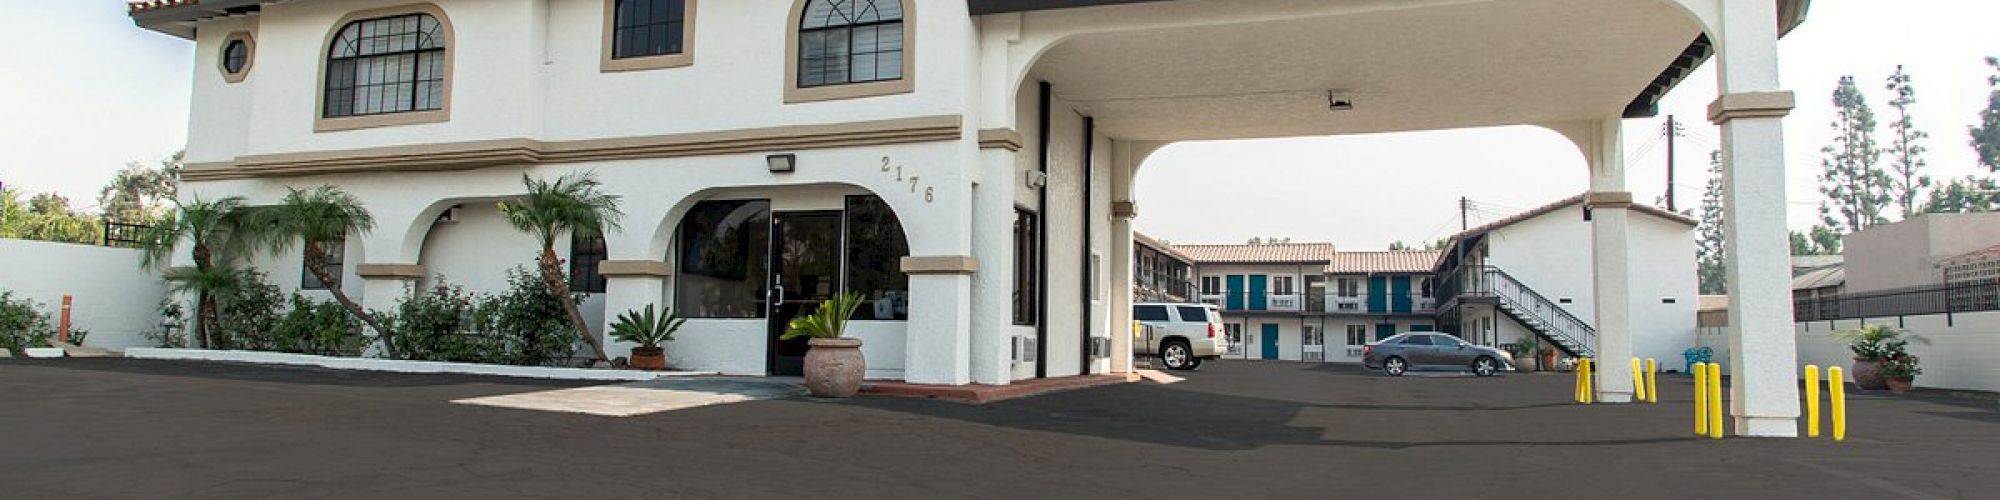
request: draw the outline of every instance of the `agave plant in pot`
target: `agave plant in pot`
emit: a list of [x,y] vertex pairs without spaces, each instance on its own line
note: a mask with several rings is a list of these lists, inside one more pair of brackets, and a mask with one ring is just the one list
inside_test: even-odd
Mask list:
[[803,337],[808,339],[809,348],[804,361],[805,385],[813,396],[828,398],[845,398],[858,393],[866,370],[866,365],[861,350],[862,342],[858,339],[843,337],[846,324],[864,300],[862,294],[850,292],[839,294],[822,302],[812,314],[792,319],[781,339],[790,340]]
[[649,304],[642,310],[633,310],[622,313],[611,327],[611,335],[616,340],[639,344],[631,350],[630,367],[645,370],[665,370],[666,358],[661,342],[673,340],[674,334],[686,320],[678,316],[669,308],[665,317],[658,315],[654,305]]

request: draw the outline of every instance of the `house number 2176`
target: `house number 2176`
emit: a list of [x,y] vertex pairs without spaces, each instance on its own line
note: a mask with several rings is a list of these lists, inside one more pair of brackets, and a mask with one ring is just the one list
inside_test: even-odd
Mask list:
[[894,164],[889,156],[883,156],[881,162],[880,171],[885,174],[893,173],[897,183],[907,182],[911,193],[917,193],[921,186],[925,203],[935,202],[935,186],[920,185],[920,177],[913,172],[906,176],[904,166]]

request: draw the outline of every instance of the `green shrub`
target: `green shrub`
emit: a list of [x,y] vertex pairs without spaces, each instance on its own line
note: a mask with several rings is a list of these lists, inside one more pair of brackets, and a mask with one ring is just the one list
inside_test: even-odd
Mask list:
[[[272,341],[271,334],[287,304],[285,297],[276,285],[269,283],[262,272],[251,269],[242,271],[233,287],[218,291],[215,295],[218,312],[218,331],[212,338],[220,349],[256,349]],[[198,321],[183,324],[195,325]]]
[[12,291],[0,290],[0,347],[19,354],[22,349],[36,347],[51,347],[50,340],[57,334],[46,313],[41,312],[39,304],[27,298],[15,298]]
[[[158,307],[162,319],[160,327],[142,332],[142,336],[162,348],[185,348],[188,344],[186,333],[188,323],[184,307],[172,298],[163,298]],[[170,328],[166,325],[175,325]]]
[[560,304],[539,277],[519,267],[509,271],[509,290],[497,295],[487,296],[471,293],[440,278],[438,285],[418,292],[398,305],[394,312],[377,314],[396,334],[396,353],[402,359],[522,365],[546,365],[570,358],[581,345]]
[[[509,291],[480,303],[476,316],[478,330],[496,333],[504,347],[496,362],[517,365],[545,365],[572,357],[581,346],[581,340],[556,297],[538,276],[520,266],[509,271]],[[576,294],[575,300],[581,301],[581,294]]]
[[402,302],[392,314],[377,314],[379,318],[395,332],[396,354],[404,359],[485,363],[495,362],[500,347],[491,334],[476,328],[475,313],[481,299],[458,286],[449,285],[441,276],[436,287],[420,291]]
[[352,318],[344,308],[332,301],[317,301],[295,293],[291,298],[291,308],[282,316],[276,319],[268,331],[246,339],[244,347],[256,350],[335,356],[358,356],[371,340],[363,331],[360,323]]

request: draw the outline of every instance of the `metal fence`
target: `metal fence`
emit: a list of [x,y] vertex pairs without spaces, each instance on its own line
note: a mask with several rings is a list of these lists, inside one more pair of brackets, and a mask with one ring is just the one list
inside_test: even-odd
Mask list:
[[127,223],[110,221],[104,221],[103,226],[103,237],[101,241],[104,246],[115,247],[137,248],[146,245],[145,239],[152,227],[152,225]]
[[1796,322],[1912,316],[2000,310],[2000,279],[1844,294],[1824,297],[1796,299],[1793,304]]

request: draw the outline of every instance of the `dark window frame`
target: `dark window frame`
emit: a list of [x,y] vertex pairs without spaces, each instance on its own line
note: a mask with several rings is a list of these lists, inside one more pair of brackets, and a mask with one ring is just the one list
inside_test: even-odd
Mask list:
[[[322,102],[321,119],[334,119],[444,110],[448,94],[449,52],[448,28],[442,20],[428,12],[407,12],[393,15],[355,20],[341,26],[330,43],[325,58],[321,96]],[[369,91],[378,92],[376,106],[365,110],[358,97]],[[364,66],[377,61],[385,62],[383,71],[375,75],[363,70]],[[384,48],[403,37],[411,37],[408,48]],[[403,85],[408,87],[407,108],[394,100],[401,94]],[[406,76],[401,72],[404,58],[408,59]],[[360,81],[366,75],[371,81]]]
[[[855,4],[864,3],[872,8],[880,2],[897,2],[897,13],[893,19],[880,17],[871,21],[856,22],[850,19],[829,22],[822,26],[807,28],[811,20],[802,13],[799,26],[794,27],[798,32],[796,87],[802,89],[846,85],[896,81],[907,78],[909,70],[903,63],[905,51],[909,50],[905,29],[906,7],[901,0],[844,0]],[[837,34],[845,38],[845,51],[823,51],[817,54],[807,50],[807,44],[813,39],[826,39]],[[863,56],[877,60],[875,76],[865,79],[856,79],[853,60]],[[876,45],[872,51],[861,51],[855,44],[855,31],[872,30],[876,33]],[[824,71],[816,72],[807,70],[816,62],[823,71],[837,58],[843,62],[844,77],[835,80]],[[894,78],[881,77],[880,61],[894,60],[898,68]],[[881,49],[880,37],[884,33],[894,33],[898,39],[895,50]],[[803,12],[811,12],[814,6],[826,2],[838,2],[843,0],[809,0],[802,5]],[[828,76],[820,82],[808,82],[808,75]],[[828,43],[824,47],[832,50],[836,44]]]
[[1016,326],[1037,326],[1040,321],[1038,293],[1041,285],[1039,268],[1041,260],[1040,250],[1039,213],[1017,206],[1013,233],[1014,255],[1014,271],[1012,291],[1012,324]]
[[603,235],[584,236],[572,234],[569,264],[569,285],[572,292],[591,293],[606,293],[608,280],[600,273],[601,262],[608,259],[608,247]]
[[241,75],[247,71],[250,57],[250,49],[248,40],[240,38],[232,38],[223,47],[222,68],[227,75]]
[[[734,200],[708,200],[697,203],[684,214],[674,230],[675,245],[674,310],[686,318],[719,319],[760,319],[768,317],[768,302],[771,225],[773,210],[769,199],[738,199]],[[742,267],[739,282],[751,283],[754,289],[749,307],[736,307],[744,304],[697,304],[701,307],[690,307],[691,300],[702,300],[701,290],[694,288],[693,276],[707,276],[706,271],[692,267],[700,265],[691,258],[696,255],[692,245],[689,222],[705,208],[725,204],[734,206],[722,213],[722,221],[727,221],[730,214],[749,205],[760,205],[762,221],[742,221],[740,248],[736,249],[741,261],[725,264],[738,264]],[[735,313],[710,313],[710,309],[741,309]]]
[[314,275],[304,261],[304,251],[301,252],[301,290],[328,290],[341,286],[344,279],[344,268],[346,241],[344,237],[340,239],[324,241],[319,243],[325,258],[322,267],[333,279],[333,283],[323,283]]
[[[611,35],[612,42],[610,58],[614,60],[684,54],[687,49],[685,45],[686,38],[688,5],[686,0],[612,0],[614,5],[612,10]],[[635,35],[644,35],[647,42],[665,42],[661,43],[649,43],[642,47],[628,47],[628,43],[637,43]],[[660,28],[665,31],[656,40],[654,28]],[[631,20],[627,15],[643,17]],[[663,6],[668,7],[664,13],[659,10]]]

